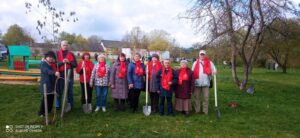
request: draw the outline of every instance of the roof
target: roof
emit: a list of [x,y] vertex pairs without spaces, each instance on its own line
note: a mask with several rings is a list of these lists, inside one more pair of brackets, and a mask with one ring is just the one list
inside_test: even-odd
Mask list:
[[28,46],[24,45],[18,45],[20,46],[16,45],[11,45],[13,46],[8,46],[9,54],[11,56],[31,56],[30,49]]
[[125,48],[126,46],[126,44],[124,42],[120,41],[106,40],[101,40],[102,44],[103,42],[104,47],[109,48]]

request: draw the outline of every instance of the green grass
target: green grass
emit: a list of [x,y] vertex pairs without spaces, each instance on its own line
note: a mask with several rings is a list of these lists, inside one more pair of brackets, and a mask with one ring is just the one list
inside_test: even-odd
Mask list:
[[[213,90],[210,88],[210,112],[208,116],[193,114],[187,117],[180,113],[176,112],[174,117],[165,116],[161,117],[157,114],[145,117],[142,112],[142,105],[144,105],[144,93],[140,98],[140,111],[136,113],[131,113],[128,109],[124,112],[117,112],[113,111],[113,102],[110,95],[108,97],[108,109],[106,113],[101,112],[89,114],[84,114],[80,106],[80,92],[78,84],[74,87],[75,107],[70,113],[66,114],[63,120],[59,119],[55,124],[48,126],[44,126],[41,133],[6,133],[4,129],[5,125],[28,125],[43,124],[43,120],[37,116],[37,112],[40,101],[39,86],[11,85],[0,85],[0,114],[0,123],[2,128],[0,133],[1,137],[94,137],[98,136],[105,137],[200,137],[300,137],[300,91],[300,77],[300,69],[291,73],[285,74],[255,68],[250,78],[249,83],[255,86],[256,91],[254,95],[248,95],[247,93],[239,91],[232,81],[229,70],[219,69],[218,86],[220,108],[222,116],[218,121],[215,117],[214,110]],[[229,108],[227,105],[229,101],[236,101],[240,105],[235,109]],[[93,102],[95,102],[95,90],[93,96]]]

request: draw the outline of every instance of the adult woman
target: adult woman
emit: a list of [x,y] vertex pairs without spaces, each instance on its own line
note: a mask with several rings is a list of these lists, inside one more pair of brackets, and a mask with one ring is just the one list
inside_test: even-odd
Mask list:
[[193,73],[190,68],[188,68],[186,60],[182,60],[180,63],[180,69],[177,70],[176,73],[178,76],[178,82],[176,87],[175,98],[176,96],[175,109],[178,111],[180,111],[188,115],[191,110],[191,93],[193,92],[194,88],[194,80]]
[[159,99],[159,95],[158,91],[159,87],[157,83],[157,74],[159,70],[160,70],[162,66],[159,60],[159,56],[156,54],[151,55],[152,59],[148,65],[149,87],[150,96],[151,102],[151,110],[155,113],[157,113],[159,111],[158,107]]
[[124,53],[120,53],[122,54],[119,54],[117,61],[113,64],[110,75],[110,83],[112,91],[112,96],[115,102],[115,110],[118,111],[123,111],[125,108],[125,101],[128,97],[128,87],[127,72],[127,68],[126,57]]
[[[104,54],[100,54],[98,57],[98,63],[94,66],[91,77],[90,82],[90,84],[91,88],[94,84],[96,88],[96,107],[95,111],[96,113],[99,109],[101,104],[102,108],[102,112],[106,112],[106,100],[108,92],[109,78],[110,68],[106,63],[106,58]],[[99,102],[102,101],[101,103]]]
[[136,53],[134,57],[134,61],[130,63],[129,62],[128,68],[127,77],[129,85],[128,84],[129,90],[129,94],[128,94],[130,101],[130,106],[132,110],[132,112],[134,112],[138,109],[139,97],[141,90],[144,89],[144,83],[145,67],[143,63],[141,61],[141,55],[138,53]]
[[[89,84],[92,73],[94,66],[93,62],[90,61],[91,57],[89,53],[88,52],[84,52],[82,56],[82,61],[80,62],[79,63],[76,69],[76,71],[80,76],[80,83],[82,91],[81,97],[81,101],[82,105],[84,104],[88,104],[88,107],[91,112],[92,108],[91,102],[92,98],[92,88]],[[86,85],[87,89],[87,102],[89,103],[86,103],[85,98],[85,90],[84,85]],[[85,70],[85,72],[86,80],[84,80],[83,67]],[[86,84],[83,83],[85,82]]]

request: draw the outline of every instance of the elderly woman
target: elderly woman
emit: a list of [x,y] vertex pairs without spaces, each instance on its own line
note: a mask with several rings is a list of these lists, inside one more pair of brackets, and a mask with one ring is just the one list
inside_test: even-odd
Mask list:
[[[91,75],[94,65],[92,61],[90,60],[91,58],[90,54],[88,52],[84,52],[82,56],[82,61],[80,61],[76,69],[76,71],[80,76],[80,83],[82,91],[81,97],[81,101],[82,105],[86,104],[85,97],[85,90],[84,85],[88,86],[87,87],[87,97],[88,107],[91,112],[92,108],[92,104],[91,106],[92,96],[92,87],[89,86],[90,79]],[[84,73],[83,69],[85,69],[85,72],[86,80],[84,80]],[[84,84],[85,83],[87,84]]]
[[191,93],[193,92],[194,88],[194,80],[193,73],[189,67],[188,69],[187,63],[189,63],[185,60],[182,60],[180,63],[180,70],[179,68],[176,72],[178,76],[178,83],[176,87],[176,91],[175,96],[176,97],[175,108],[178,111],[180,111],[185,114],[188,115],[191,110]]
[[132,110],[132,112],[135,112],[138,108],[139,98],[141,90],[144,89],[144,85],[145,81],[144,82],[145,70],[145,66],[141,61],[141,55],[138,53],[136,53],[134,57],[134,61],[130,63],[129,62],[128,68],[127,77],[129,85],[128,84],[129,90],[129,94],[128,94],[130,101],[130,106]]
[[[94,66],[90,80],[90,85],[92,88],[94,84],[96,88],[96,107],[95,112],[98,112],[101,104],[102,108],[102,112],[106,112],[106,100],[108,92],[109,78],[110,68],[106,63],[106,58],[104,54],[100,54],[99,56],[98,54],[98,63]],[[100,104],[100,100],[102,101]]]
[[159,102],[159,92],[158,94],[159,85],[157,83],[157,77],[156,77],[158,72],[161,68],[162,66],[159,60],[159,56],[157,54],[153,54],[152,57],[152,59],[148,65],[149,87],[151,103],[151,110],[155,113],[157,113],[159,110],[158,106]]
[[118,111],[123,111],[125,108],[125,100],[127,99],[128,95],[128,87],[127,72],[127,68],[126,57],[124,53],[120,53],[118,57],[116,63],[113,64],[110,75],[110,81],[112,92],[112,96],[114,100],[116,105],[115,110]]

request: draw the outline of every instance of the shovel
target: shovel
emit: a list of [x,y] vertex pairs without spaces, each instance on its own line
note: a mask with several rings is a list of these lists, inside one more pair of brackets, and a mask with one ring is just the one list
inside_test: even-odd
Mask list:
[[214,88],[215,102],[215,107],[216,117],[219,119],[221,116],[220,109],[219,111],[217,100],[217,84],[216,75],[214,75]]
[[44,107],[45,115],[45,123],[47,127],[49,121],[48,120],[48,104],[47,99],[48,101],[47,96],[47,88],[46,84],[47,83],[43,84],[44,94],[44,103],[45,109]]
[[84,85],[85,100],[85,104],[83,104],[83,111],[86,113],[90,113],[91,111],[88,105],[87,94],[86,78],[86,77],[85,62],[83,62],[83,71]]
[[67,72],[66,64],[65,62],[64,66],[65,72],[64,71],[65,79],[64,92],[63,99],[63,103],[61,113],[61,118],[63,118],[64,114],[64,112],[66,112],[70,111],[71,107],[72,106],[68,103],[66,106],[67,95],[68,91],[68,87],[70,74],[70,70],[69,68]]
[[143,112],[145,116],[149,116],[151,113],[151,106],[148,106],[148,67],[146,67],[146,104],[147,105],[143,106]]

